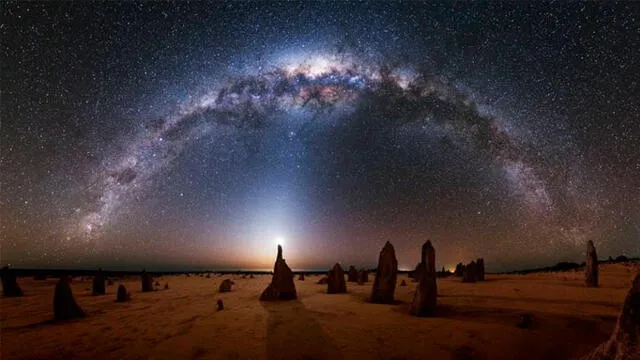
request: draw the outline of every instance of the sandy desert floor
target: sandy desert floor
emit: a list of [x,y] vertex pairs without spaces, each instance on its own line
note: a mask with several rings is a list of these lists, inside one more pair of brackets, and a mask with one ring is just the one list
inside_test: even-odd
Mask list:
[[[296,281],[299,300],[279,303],[260,303],[257,298],[271,279],[266,275],[244,279],[240,276],[206,277],[167,276],[157,279],[162,284],[169,282],[170,289],[141,294],[139,278],[133,277],[123,281],[134,298],[130,303],[114,302],[118,281],[107,288],[107,296],[91,296],[91,282],[74,279],[72,286],[76,300],[87,313],[87,318],[56,324],[51,323],[53,294],[56,279],[41,281],[23,278],[18,280],[27,296],[20,298],[4,298],[0,300],[1,318],[0,359],[362,359],[575,359],[587,353],[609,337],[630,282],[640,264],[601,264],[601,288],[584,288],[582,272],[540,273],[525,275],[488,275],[488,281],[472,284],[461,283],[459,278],[438,279],[439,309],[436,317],[422,318],[410,316],[407,311],[416,285],[404,275],[399,276],[395,306],[366,303],[372,284],[347,284],[349,294],[326,295],[326,285],[317,285],[318,276],[310,276],[304,281]],[[218,286],[224,278],[233,278],[236,283],[232,293],[218,294]],[[516,326],[524,312],[534,315],[532,328],[523,329]],[[225,310],[216,312],[216,299],[223,299]],[[406,287],[398,286],[403,279],[408,283]]]

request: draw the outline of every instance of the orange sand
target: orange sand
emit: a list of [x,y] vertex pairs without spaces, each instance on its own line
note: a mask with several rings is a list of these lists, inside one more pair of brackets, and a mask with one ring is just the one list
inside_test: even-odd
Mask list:
[[[124,282],[134,299],[127,303],[114,303],[118,281],[107,287],[107,296],[91,297],[91,282],[74,279],[72,286],[77,302],[87,312],[88,318],[56,324],[50,324],[55,279],[40,281],[23,278],[18,280],[26,297],[1,299],[0,359],[339,359],[574,359],[586,354],[609,336],[632,278],[640,264],[601,264],[601,288],[584,288],[582,272],[542,273],[523,275],[488,275],[488,282],[464,284],[457,278],[439,279],[438,316],[427,318],[415,318],[407,313],[415,286],[405,275],[398,276],[397,305],[378,305],[365,302],[373,282],[362,285],[347,283],[348,294],[326,295],[326,285],[317,285],[318,276],[310,276],[304,281],[295,280],[299,301],[260,304],[258,298],[271,276],[258,276],[254,279],[232,276],[236,284],[231,293],[219,294],[217,290],[221,280],[231,277],[166,276],[158,279],[162,286],[168,281],[171,289],[141,294],[139,278],[135,277]],[[516,327],[522,313],[534,314],[534,326],[528,330]],[[216,299],[223,299],[225,310],[216,312]],[[398,286],[403,278],[409,286]]]

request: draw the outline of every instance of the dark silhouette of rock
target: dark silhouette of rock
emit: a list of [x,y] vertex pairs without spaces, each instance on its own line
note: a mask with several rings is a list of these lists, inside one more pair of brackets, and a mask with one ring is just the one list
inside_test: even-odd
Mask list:
[[625,298],[622,309],[618,316],[616,326],[609,340],[602,344],[583,359],[588,360],[640,360],[640,271],[638,271]]
[[397,261],[394,248],[391,243],[387,241],[380,253],[376,274],[372,288],[371,301],[372,303],[390,304],[394,302],[394,297],[397,278]]
[[457,276],[462,277],[464,273],[464,269],[465,267],[462,263],[458,263],[454,271],[454,275]]
[[358,284],[361,285],[368,282],[368,273],[366,270],[362,269],[359,272],[358,280]]
[[344,277],[344,272],[340,264],[336,263],[332,269],[328,273],[327,285],[328,285],[327,293],[329,294],[346,293],[346,285]]
[[476,276],[477,274],[476,280],[479,281],[484,281],[485,279],[484,260],[483,258],[479,258],[478,260],[477,258],[476,269]]
[[300,273],[298,279],[299,281],[303,281],[305,280],[305,276],[304,273]]
[[327,284],[328,282],[328,278],[329,277],[325,276],[321,278],[315,283],[318,284]]
[[56,284],[54,295],[54,320],[58,321],[76,318],[80,318],[85,317],[85,313],[79,306],[74,299],[70,285],[66,276],[62,276]]
[[249,277],[250,279],[254,279],[255,277],[252,273]]
[[15,274],[13,270],[8,267],[10,266],[4,266],[0,271],[0,276],[2,284],[3,290],[3,297],[19,297],[24,295],[23,292],[17,283],[17,279]]
[[525,313],[520,315],[520,320],[516,326],[520,328],[526,329],[527,328],[531,328],[533,324],[533,315],[529,313]]
[[415,282],[419,281],[419,280],[421,277],[423,270],[424,272],[424,267],[421,267],[421,262],[417,264],[415,268],[410,274],[410,276],[413,280]]
[[220,299],[218,299],[217,302],[217,311],[220,311],[224,309],[224,305],[222,300]]
[[622,255],[621,255],[615,258],[616,263],[617,262],[624,262],[628,261],[628,258],[626,256]]
[[275,301],[280,300],[279,295],[280,297],[280,293],[276,291],[276,290],[271,282],[263,292],[260,297],[260,301]]
[[170,289],[169,288],[169,284],[167,283],[165,283],[164,288],[166,290]]
[[421,276],[418,283],[410,309],[410,314],[417,316],[427,316],[432,314],[435,312],[437,303],[437,289],[435,263],[435,250],[429,240],[422,246],[421,255],[421,260],[420,267],[422,268],[420,272]]
[[105,283],[105,278],[102,272],[102,268],[99,268],[97,273],[94,277],[92,283],[92,295],[96,296],[99,295],[104,295],[106,294]]
[[206,278],[211,278],[211,277],[210,273],[207,273],[206,276]]
[[130,293],[128,293],[124,284],[120,284],[117,289],[116,302],[125,302],[130,300],[131,298]]
[[272,281],[262,294],[259,301],[293,300],[297,299],[297,295],[293,278],[293,273],[286,263],[282,256],[282,247],[278,244],[278,251],[273,273]]
[[472,260],[469,264],[464,267],[463,278],[462,282],[469,283],[475,283],[477,278],[477,266],[475,262],[473,261]]
[[223,293],[226,292],[231,292],[232,282],[230,279],[226,279],[220,284],[219,288],[219,292]]
[[590,239],[587,243],[586,261],[585,276],[585,285],[588,287],[598,287],[598,262],[596,250],[592,241]]
[[358,280],[358,273],[357,269],[353,266],[350,266],[349,268],[348,277],[348,281],[351,282],[357,282]]
[[405,287],[403,286],[407,286],[407,284],[405,280],[402,280],[400,284],[400,286]]
[[153,279],[151,275],[145,272],[147,271],[143,270],[141,274],[141,288],[142,292],[149,292],[153,291]]
[[112,286],[113,284],[113,280],[111,279],[107,279],[107,284],[108,286]]

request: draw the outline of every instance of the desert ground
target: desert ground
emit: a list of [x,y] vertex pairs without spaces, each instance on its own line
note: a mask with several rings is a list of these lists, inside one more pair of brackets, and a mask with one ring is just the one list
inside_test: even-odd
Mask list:
[[[456,277],[438,279],[438,313],[432,317],[415,317],[407,314],[416,286],[406,275],[399,275],[396,290],[397,305],[368,304],[373,275],[365,285],[347,283],[348,294],[326,294],[327,285],[315,284],[320,276],[307,276],[306,281],[295,280],[299,300],[282,302],[259,302],[258,297],[271,280],[269,275],[261,275],[252,280],[239,275],[207,277],[178,275],[157,278],[161,285],[158,291],[141,293],[139,277],[126,278],[123,282],[134,298],[127,303],[115,303],[115,294],[119,281],[108,287],[106,296],[91,296],[91,280],[73,279],[72,288],[77,302],[87,314],[87,318],[57,323],[51,322],[54,287],[57,279],[37,280],[20,277],[18,281],[25,293],[25,297],[0,299],[1,318],[0,359],[342,359],[578,359],[609,337],[630,283],[640,264],[600,264],[600,288],[586,288],[582,271],[517,275],[487,275],[486,282],[464,283]],[[218,285],[227,277],[236,281],[231,293],[218,293]],[[517,327],[523,314],[532,314],[532,325],[527,328]],[[224,301],[224,311],[215,311],[218,298]],[[167,281],[170,289],[161,289]],[[399,286],[404,279],[408,286]]]

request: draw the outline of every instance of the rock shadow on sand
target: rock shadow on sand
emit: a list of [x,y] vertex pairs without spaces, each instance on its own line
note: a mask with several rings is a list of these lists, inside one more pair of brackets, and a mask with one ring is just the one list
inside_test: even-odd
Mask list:
[[[348,292],[347,294],[360,303],[366,304],[370,304],[376,306],[386,306],[390,307],[405,306],[409,306],[411,302],[407,302],[402,300],[394,299],[392,303],[384,304],[375,303],[371,301],[371,295],[367,293]],[[413,297],[413,292],[409,294]]]
[[286,360],[290,359],[305,360],[335,359],[339,360],[343,358],[337,346],[308,309],[298,300],[277,302],[260,302],[268,314],[267,327],[267,358],[271,360]]

